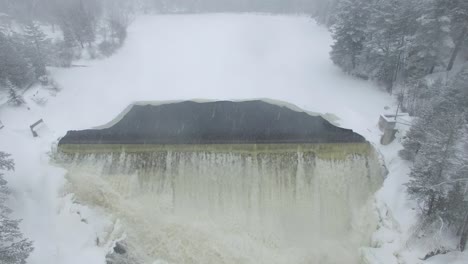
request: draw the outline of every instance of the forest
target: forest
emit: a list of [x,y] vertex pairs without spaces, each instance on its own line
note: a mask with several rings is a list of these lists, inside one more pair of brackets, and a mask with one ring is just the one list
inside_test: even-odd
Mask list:
[[443,245],[442,236],[450,233],[459,238],[458,248],[463,252],[468,236],[468,115],[468,1],[460,0],[411,0],[407,1],[391,0],[385,1],[351,0],[338,1],[333,9],[330,21],[334,42],[330,55],[333,62],[346,72],[359,78],[368,79],[378,82],[390,93],[394,94],[402,110],[407,112],[415,118],[412,126],[403,141],[404,148],[400,152],[401,157],[412,163],[410,181],[407,185],[409,196],[415,200],[420,217],[420,223],[415,232],[415,237],[424,237],[437,240]]
[[[80,60],[105,58],[113,55],[125,43],[128,28],[137,15],[150,14],[211,13],[215,12],[238,13],[299,14],[309,16],[330,30],[333,41],[329,58],[346,74],[376,83],[395,98],[401,111],[409,113],[413,120],[412,126],[402,140],[403,148],[399,151],[400,156],[410,164],[411,170],[406,188],[419,218],[413,234],[414,239],[433,240],[440,246],[434,255],[451,249],[445,242],[446,237],[456,237],[458,250],[465,251],[468,239],[468,0],[315,0],[252,0],[133,0],[0,0],[0,104],[6,103],[13,108],[25,104],[22,94],[35,84],[54,91],[62,89],[48,72],[48,67],[81,67]],[[0,260],[9,263],[23,263],[33,248],[33,243],[22,237],[18,229],[19,221],[9,219],[10,210],[4,204],[9,194],[5,181],[0,173]],[[13,170],[15,165],[8,154],[0,152],[0,170]],[[2,242],[9,245],[2,248]]]
[[[24,102],[21,97],[22,92],[34,84],[39,82],[45,87],[57,90],[61,88],[47,75],[46,67],[72,67],[72,62],[82,59],[95,59],[110,56],[123,44],[127,35],[127,28],[137,13],[142,14],[167,13],[171,14],[184,13],[243,12],[250,12],[284,14],[302,13],[312,14],[316,5],[314,1],[304,0],[283,1],[279,0],[269,1],[256,0],[252,1],[246,0],[242,1],[224,0],[220,1],[208,0],[197,1],[193,0],[177,0],[173,1],[161,0],[34,0],[0,0],[0,92],[7,92],[9,104],[14,105],[20,105]],[[50,36],[63,36],[57,38]]]

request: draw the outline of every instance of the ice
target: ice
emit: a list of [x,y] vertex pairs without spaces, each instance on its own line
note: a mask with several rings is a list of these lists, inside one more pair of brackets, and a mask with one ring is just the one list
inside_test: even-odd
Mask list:
[[[120,237],[119,229],[113,232],[114,222],[106,218],[98,208],[89,208],[85,205],[73,203],[74,197],[66,191],[65,171],[50,165],[48,153],[56,139],[72,129],[85,129],[107,123],[134,101],[154,101],[194,99],[199,98],[212,100],[266,98],[290,102],[307,111],[337,116],[340,126],[352,129],[364,136],[372,143],[378,144],[380,133],[376,125],[383,108],[393,104],[392,97],[379,89],[373,83],[355,79],[341,72],[329,59],[331,39],[327,29],[317,25],[308,17],[215,14],[211,15],[150,16],[140,17],[130,26],[128,39],[122,49],[109,59],[84,62],[89,66],[66,69],[49,69],[63,91],[56,94],[41,93],[41,97],[47,97],[47,104],[37,105],[32,98],[36,88],[25,94],[29,109],[1,106],[0,119],[5,127],[0,130],[0,149],[13,154],[17,170],[6,175],[14,194],[9,204],[15,211],[15,217],[24,219],[21,226],[26,236],[35,241],[36,248],[29,260],[29,264],[71,264],[78,263],[101,264],[110,247],[106,240],[96,243],[96,237],[102,234],[110,234],[109,241]],[[404,215],[405,199],[401,192],[402,180],[396,170],[382,195],[396,215]],[[237,256],[236,252],[256,249],[250,247],[248,234],[233,236],[231,241],[235,241],[231,256]],[[50,131],[36,139],[32,137],[29,125],[42,118]],[[395,158],[396,145],[388,148],[388,162]],[[271,251],[259,250],[258,254],[274,260],[278,255],[270,255]],[[208,230],[212,227],[200,226],[199,232],[216,236]],[[88,181],[89,187],[98,189],[99,182]],[[199,252],[197,248],[193,248],[193,255]],[[81,221],[84,216],[87,220],[87,224]],[[175,228],[174,232],[185,232]],[[291,249],[290,256],[296,252]],[[177,252],[178,245],[173,244]],[[215,248],[219,245],[209,244]]]

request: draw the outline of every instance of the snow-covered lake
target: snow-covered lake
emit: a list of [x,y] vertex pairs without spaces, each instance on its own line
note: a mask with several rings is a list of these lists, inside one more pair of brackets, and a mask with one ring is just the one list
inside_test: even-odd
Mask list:
[[[14,155],[18,167],[14,177],[8,176],[14,195],[11,206],[16,209],[16,216],[24,219],[22,226],[26,235],[36,241],[36,248],[31,257],[31,264],[43,264],[103,263],[104,246],[96,247],[95,237],[109,223],[99,217],[99,213],[71,203],[72,197],[61,198],[64,172],[49,165],[46,154],[52,141],[72,129],[83,129],[104,124],[112,119],[133,101],[152,101],[194,99],[236,99],[267,98],[286,101],[313,112],[334,114],[341,119],[337,122],[343,127],[350,128],[363,135],[371,142],[378,142],[379,134],[376,124],[383,107],[392,105],[392,97],[369,82],[355,79],[342,73],[329,59],[331,40],[329,32],[309,18],[259,15],[238,15],[215,14],[211,15],[150,16],[138,18],[129,29],[129,36],[125,45],[117,54],[106,60],[79,62],[87,66],[68,69],[51,69],[55,79],[63,89],[56,97],[50,97],[45,107],[30,103],[30,110],[4,109],[0,115],[6,129],[0,130],[0,148]],[[43,117],[50,131],[46,137],[34,139],[30,136],[29,125]],[[90,224],[80,222],[83,216]]]
[[150,101],[190,99],[233,99],[266,98],[284,100],[307,110],[323,113],[336,113],[342,120],[342,126],[359,128],[363,134],[368,129],[373,129],[382,107],[391,103],[390,96],[377,89],[370,83],[354,79],[342,73],[329,59],[331,40],[328,30],[306,17],[297,17],[213,14],[215,15],[142,17],[136,20],[129,30],[129,37],[123,49],[110,59],[85,63],[89,67],[60,70],[56,70],[56,79],[64,89],[57,99],[50,102],[47,118],[52,126],[71,128],[85,128],[106,123],[133,101]]

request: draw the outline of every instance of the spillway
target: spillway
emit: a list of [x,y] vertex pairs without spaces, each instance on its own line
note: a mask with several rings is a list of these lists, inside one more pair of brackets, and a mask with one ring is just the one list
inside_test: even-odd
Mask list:
[[212,103],[182,103],[159,106],[132,106],[107,128],[70,132],[60,141],[57,161],[67,168],[70,188],[80,202],[100,208],[119,221],[126,249],[125,255],[109,254],[109,263],[150,263],[193,263],[360,263],[359,248],[368,245],[376,226],[373,208],[373,194],[381,185],[383,179],[379,162],[371,145],[353,132],[332,126],[322,118],[264,102],[257,101],[245,103],[228,102]]

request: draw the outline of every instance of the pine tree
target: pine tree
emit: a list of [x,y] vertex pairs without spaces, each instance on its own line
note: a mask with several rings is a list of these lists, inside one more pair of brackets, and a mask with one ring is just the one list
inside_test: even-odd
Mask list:
[[466,43],[468,36],[468,1],[464,0],[453,0],[451,6],[451,15],[452,25],[451,29],[453,37],[455,41],[455,45],[452,50],[449,62],[447,67],[447,71],[452,70],[455,60],[457,56],[462,48],[463,44]]
[[[468,107],[466,85],[468,78],[468,69],[465,69],[455,76],[443,89],[439,94],[435,93],[431,101],[431,106],[412,128],[409,134],[412,138],[404,142],[405,152],[412,154],[414,164],[410,174],[411,179],[408,185],[408,193],[419,202],[422,215],[421,221],[425,224],[424,232],[432,232],[435,223],[441,222],[440,226],[457,234],[460,238],[459,245],[460,250],[464,250],[468,236],[468,148],[466,144],[468,132],[467,121]],[[411,149],[416,145],[418,150],[415,154]]]
[[15,87],[8,79],[6,82],[6,86],[8,90],[8,104],[14,106],[20,106],[24,104],[25,104],[24,98],[19,94],[17,87]]
[[424,129],[424,138],[410,174],[411,179],[408,185],[408,193],[418,201],[425,217],[433,217],[438,216],[446,201],[447,183],[450,182],[454,174],[454,170],[458,153],[457,143],[464,123],[463,118],[456,107],[456,100],[451,95],[450,90],[445,97],[437,99],[434,105],[434,114],[430,116],[424,116],[427,120],[427,125]]
[[[5,205],[10,192],[6,185],[8,183],[4,180],[2,172],[0,174],[0,263],[9,264],[25,264],[26,260],[29,256],[33,249],[32,242],[27,239],[25,239],[19,229],[20,220],[13,220],[8,217],[12,210]],[[9,157],[10,155],[0,151],[0,170],[14,170],[14,163]]]
[[25,27],[25,38],[27,43],[28,51],[28,56],[34,68],[36,79],[46,74],[46,61],[45,48],[47,40],[46,36],[35,22],[29,22]]
[[468,110],[468,66],[465,66],[464,68],[460,70],[460,72],[456,74],[454,78],[450,81],[450,85],[454,91],[457,105],[460,110],[465,112],[465,115],[468,123]]
[[33,45],[37,52],[38,53],[43,53],[44,45],[46,41],[46,36],[35,22],[31,21],[26,25],[24,30],[27,40]]
[[464,136],[461,140],[464,142],[462,150],[460,154],[458,168],[457,172],[454,178],[455,185],[449,194],[451,198],[447,206],[450,210],[448,216],[453,223],[457,230],[456,234],[458,235],[460,239],[458,244],[459,250],[464,251],[466,247],[468,238],[468,142],[468,127],[466,127],[464,132]]
[[67,21],[63,21],[60,23],[60,27],[62,31],[64,44],[66,44],[64,46],[68,48],[72,48],[76,46],[77,40],[76,40],[71,27]]
[[33,72],[22,51],[23,45],[16,37],[8,36],[0,32],[0,84],[5,84],[8,79],[14,86],[19,87],[23,87],[30,84],[34,81],[34,76]]
[[346,72],[351,73],[355,70],[359,63],[358,61],[364,46],[364,42],[366,38],[367,23],[370,12],[370,0],[343,0],[338,3],[336,21],[332,31],[332,36],[334,41],[330,55],[333,62],[340,67]]
[[91,1],[83,2],[82,0],[78,0],[73,2],[68,8],[67,12],[68,16],[66,19],[70,21],[70,25],[76,39],[83,49],[85,44],[91,45],[94,41],[96,37],[96,27],[97,15],[94,8],[97,10],[97,1]]
[[63,33],[66,44],[70,47],[74,47],[76,42],[82,48],[84,48],[86,44],[90,45],[95,41],[96,37],[97,24],[101,10],[101,1],[93,0],[69,0],[67,1],[63,1],[57,2],[55,15],[59,25]]
[[[417,116],[409,130],[406,134],[402,144],[404,148],[399,151],[400,157],[406,160],[414,162],[419,152],[427,139],[427,132],[426,128],[431,126],[434,118],[437,114],[433,106],[435,98],[439,97],[441,92],[446,89],[446,86],[442,80],[443,79],[437,79],[432,85],[422,80],[418,81],[418,84],[410,84],[409,89],[404,96],[405,106],[406,111]],[[425,99],[423,103],[421,98]]]
[[402,144],[404,148],[399,152],[400,156],[404,159],[410,161],[414,161],[420,150],[426,140],[426,136],[425,129],[428,124],[429,118],[420,118],[413,124],[408,132],[407,131],[406,137]]
[[451,35],[450,2],[453,0],[431,0],[422,5],[422,14],[416,19],[417,27],[415,34],[411,36],[408,47],[407,70],[407,77],[414,79],[418,79],[424,77],[425,75],[433,73],[436,67],[446,67],[448,55],[448,52],[454,45]]
[[364,45],[364,52],[366,60],[365,71],[374,79],[385,85],[386,89],[391,92],[395,83],[400,77],[403,68],[404,70],[404,63],[406,52],[406,47],[408,40],[408,35],[411,35],[414,30],[414,24],[413,19],[416,13],[414,1],[398,0],[386,0],[384,1],[377,1],[373,6],[369,21],[369,26],[367,31],[368,39]]
[[404,91],[404,107],[417,118],[407,134],[400,154],[403,158],[413,162],[407,190],[411,197],[417,201],[420,208],[422,229],[425,233],[438,232],[454,232],[460,237],[459,248],[464,251],[468,238],[468,147],[461,148],[462,143],[468,139],[461,136],[468,134],[468,66],[454,77],[447,75],[445,79],[440,78],[434,82],[432,78],[426,78],[429,74],[446,69],[451,70],[457,55],[464,47],[468,48],[468,0],[385,0],[379,1],[367,0],[343,0],[338,4],[336,23],[332,31],[334,42],[330,55],[333,62],[346,72],[376,80],[386,85],[390,92],[396,82]]

